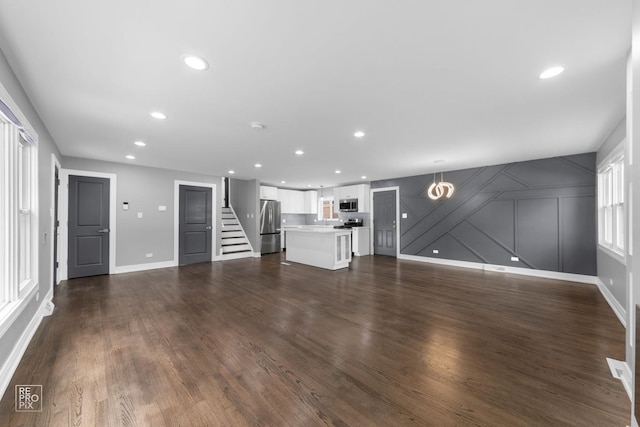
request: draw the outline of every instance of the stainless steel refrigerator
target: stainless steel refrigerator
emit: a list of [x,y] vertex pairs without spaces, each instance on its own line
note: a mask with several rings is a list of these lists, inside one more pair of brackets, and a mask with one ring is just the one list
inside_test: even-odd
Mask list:
[[261,254],[273,253],[281,251],[281,239],[280,230],[281,219],[280,202],[272,200],[260,200],[260,224],[261,246]]

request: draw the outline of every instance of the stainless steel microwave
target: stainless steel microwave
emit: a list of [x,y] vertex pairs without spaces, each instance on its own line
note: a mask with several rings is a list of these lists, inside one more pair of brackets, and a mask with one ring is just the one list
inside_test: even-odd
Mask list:
[[358,210],[358,200],[356,199],[343,199],[339,200],[339,211],[342,212],[357,212]]

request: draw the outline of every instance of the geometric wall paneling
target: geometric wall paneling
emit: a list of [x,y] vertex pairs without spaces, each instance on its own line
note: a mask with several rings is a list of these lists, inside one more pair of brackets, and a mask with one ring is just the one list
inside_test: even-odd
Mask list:
[[[459,240],[463,245],[476,253],[482,258],[484,263],[495,264],[504,264],[514,255],[513,252],[481,230],[470,223],[465,221],[452,230],[450,234]],[[512,262],[511,265],[519,267],[531,267],[526,264],[524,259],[521,259],[521,262]]]
[[554,198],[547,199],[525,199],[516,201],[516,252],[525,259],[527,259],[532,268],[544,270],[559,271],[559,248],[558,199]]
[[597,246],[597,239],[596,230],[590,233],[584,231],[589,229],[591,224],[596,223],[596,199],[594,195],[579,197],[565,197],[560,200],[560,216],[561,268],[564,272],[597,275],[596,252],[589,249]]
[[[454,228],[463,221],[471,214],[491,200],[492,194],[478,194],[472,195],[467,199],[457,205],[447,203],[443,203],[430,215],[423,218],[413,227],[402,233],[401,240],[401,253],[412,255],[420,251],[437,239]],[[461,196],[463,192],[459,192],[456,196]],[[449,199],[447,202],[454,201]]]
[[467,221],[473,225],[512,252],[515,252],[515,202],[512,200],[491,200],[490,202],[470,216]]
[[[429,257],[437,257],[449,259],[451,258],[448,254],[456,254],[456,260],[473,262],[484,263],[484,259],[477,253],[467,247],[452,235],[447,233],[435,241],[429,246],[414,255]],[[440,254],[434,254],[432,250],[438,250]]]
[[595,177],[593,177],[594,184],[589,187],[585,186],[573,187],[536,188],[532,188],[528,190],[517,190],[501,192],[496,198],[498,200],[516,200],[520,199],[549,198],[574,197],[581,196],[594,196],[596,191],[595,188]]
[[496,191],[517,190],[521,190],[530,188],[524,183],[519,181],[515,178],[507,175],[506,173],[503,173],[495,178],[495,179],[483,186],[482,191]]
[[538,187],[563,187],[580,186],[584,185],[588,186],[593,184],[595,172],[595,156],[592,170],[586,169],[583,165],[575,162],[563,160],[562,158],[556,158],[515,163],[507,170],[509,174],[529,184],[533,188]]
[[[425,192],[434,180],[431,174],[373,182],[371,188],[399,186],[401,211],[409,214],[408,219],[401,219],[400,254],[413,255],[567,272],[595,276],[596,238],[596,184],[595,153],[584,154],[454,171],[445,171],[446,177],[457,189],[450,199],[430,200]],[[519,261],[511,261],[511,256],[517,256]],[[439,254],[433,254],[433,249],[438,249]]]

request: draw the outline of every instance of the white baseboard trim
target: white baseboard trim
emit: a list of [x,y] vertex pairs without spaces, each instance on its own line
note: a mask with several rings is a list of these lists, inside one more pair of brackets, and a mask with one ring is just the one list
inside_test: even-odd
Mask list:
[[115,273],[113,274],[121,274],[126,273],[143,271],[157,269],[173,267],[177,266],[177,263],[174,261],[164,261],[166,262],[161,262],[141,264],[136,265],[120,266],[116,266]]
[[631,402],[632,400],[632,374],[629,365],[625,362],[613,359],[607,357],[606,360],[609,366],[611,373],[613,377],[619,379],[623,384],[623,386]]
[[35,314],[25,329],[5,362],[0,369],[0,399],[3,397],[12,378],[29,344],[36,332],[43,318],[43,313],[49,312],[49,308],[53,309],[53,304],[51,300],[54,291],[50,291],[45,299],[42,300],[40,307],[36,310]]
[[584,283],[596,285],[597,276],[592,276],[559,272],[505,266],[463,261],[452,260],[437,258],[399,254],[398,259],[408,260],[429,263],[476,269],[488,271],[508,273],[537,277]]
[[55,308],[55,306],[52,301],[53,297],[53,289],[51,289],[47,294],[43,301],[43,302],[40,307],[40,315],[43,317],[47,317],[53,314],[53,312]]
[[596,278],[596,284],[605,299],[618,318],[622,325],[626,328],[626,311],[622,305],[620,304],[607,287],[599,278]]
[[259,252],[253,252],[252,255],[253,258],[259,258],[261,257],[261,253]]

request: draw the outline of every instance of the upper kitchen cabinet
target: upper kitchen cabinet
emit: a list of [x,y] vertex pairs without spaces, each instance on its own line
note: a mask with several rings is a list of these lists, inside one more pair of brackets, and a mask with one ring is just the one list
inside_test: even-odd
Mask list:
[[357,212],[369,212],[370,208],[370,184],[360,184],[334,188],[334,211],[339,212],[340,200],[355,199],[358,203],[358,208]]
[[299,191],[295,190],[277,189],[278,199],[281,203],[281,213],[298,214],[317,214],[317,191]]
[[278,200],[278,188],[276,187],[264,186],[260,186],[260,199],[274,200]]
[[309,214],[318,214],[318,192],[314,190],[304,191],[304,213]]

